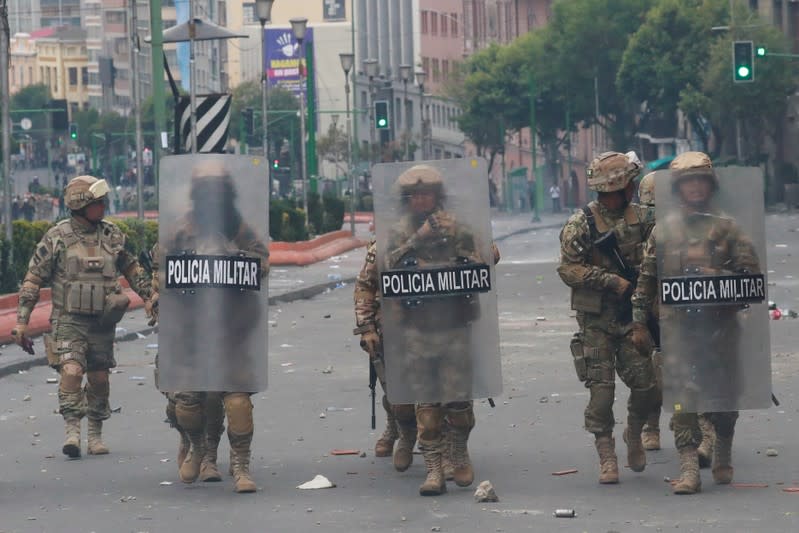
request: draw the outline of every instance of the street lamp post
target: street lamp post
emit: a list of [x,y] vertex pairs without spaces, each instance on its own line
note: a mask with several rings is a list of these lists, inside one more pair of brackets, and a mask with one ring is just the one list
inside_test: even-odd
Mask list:
[[[268,83],[268,78],[266,66],[265,27],[267,22],[271,21],[271,11],[275,0],[256,0],[255,5],[256,15],[260,22],[261,28],[261,94],[261,105],[262,147],[264,160],[268,163],[269,154],[268,154],[267,115]],[[270,165],[266,165],[268,189],[271,192]]]
[[353,165],[351,144],[352,140],[351,135],[350,89],[349,74],[353,66],[354,60],[354,53],[340,53],[340,62],[345,75],[346,126],[347,147],[346,158],[350,180],[350,227],[352,235],[355,236],[355,212],[356,192],[355,171]]
[[369,109],[369,115],[370,123],[369,125],[370,139],[369,160],[371,165],[375,165],[375,159],[374,154],[376,141],[375,137],[376,133],[374,121],[374,104],[376,93],[376,86],[373,79],[379,75],[379,65],[377,59],[368,59],[363,61],[364,71],[368,77],[369,83],[369,92],[370,96]]
[[425,103],[424,85],[426,78],[426,73],[423,69],[416,72],[416,81],[419,86],[420,96],[420,114],[421,136],[421,140],[422,160],[428,160],[426,134]]
[[308,186],[305,138],[306,134],[305,99],[305,88],[306,80],[305,71],[303,67],[303,61],[305,56],[304,45],[304,41],[308,19],[304,17],[290,19],[293,34],[298,43],[300,58],[300,113],[301,161],[303,192],[303,207],[305,215],[305,223],[307,228],[309,218],[308,209],[308,197],[307,190]]
[[409,147],[410,126],[409,125],[409,115],[407,111],[408,103],[408,98],[407,87],[412,75],[413,66],[409,65],[400,65],[399,70],[401,79],[403,83],[403,110],[404,142],[404,152],[406,161],[410,160]]

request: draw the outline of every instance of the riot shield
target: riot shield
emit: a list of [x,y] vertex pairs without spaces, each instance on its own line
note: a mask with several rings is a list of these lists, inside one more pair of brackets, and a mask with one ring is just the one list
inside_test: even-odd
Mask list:
[[770,405],[771,395],[770,351],[767,300],[766,262],[762,174],[758,168],[728,167],[715,170],[715,179],[678,171],[661,171],[656,178],[656,233],[661,342],[664,357],[663,370],[663,406],[675,412],[718,412],[765,408]]
[[502,387],[495,278],[489,210],[487,166],[482,159],[452,159],[421,164],[397,163],[376,165],[372,171],[382,316],[383,346],[388,398],[393,403],[465,401],[499,394]]
[[219,391],[256,392],[267,388],[267,366],[268,295],[267,291],[269,191],[265,161],[258,157],[211,154],[193,154],[164,157],[160,163],[159,204],[159,278],[160,286],[158,386],[161,391]]

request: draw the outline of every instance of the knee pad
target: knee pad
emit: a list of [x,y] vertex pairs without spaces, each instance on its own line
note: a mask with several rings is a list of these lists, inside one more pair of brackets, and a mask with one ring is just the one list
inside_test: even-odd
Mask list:
[[447,404],[446,418],[451,427],[459,429],[472,429],[475,424],[475,419],[472,402],[458,402]]
[[76,362],[69,362],[62,365],[60,371],[61,377],[59,387],[63,392],[78,392],[81,388],[82,381],[84,373],[82,366]]
[[412,424],[416,422],[415,408],[414,404],[394,404],[392,408],[394,415],[399,423],[405,425],[410,423]]
[[202,405],[198,403],[186,404],[178,401],[175,408],[176,416],[179,425],[188,432],[198,432],[204,430],[204,415]]
[[442,435],[443,407],[439,406],[420,406],[416,408],[416,416],[418,435],[419,441],[436,441],[440,439]]
[[252,413],[253,407],[249,393],[232,393],[224,396],[224,403],[225,409],[228,419],[228,431],[233,434],[242,435],[251,434],[254,430]]

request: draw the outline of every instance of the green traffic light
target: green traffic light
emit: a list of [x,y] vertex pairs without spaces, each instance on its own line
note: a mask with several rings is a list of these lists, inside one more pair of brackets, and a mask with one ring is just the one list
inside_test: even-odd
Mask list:
[[387,120],[383,118],[382,118],[378,120],[378,126],[383,127],[385,127],[387,124]]
[[737,71],[739,78],[745,79],[749,77],[750,75],[750,69],[746,66],[743,65],[738,67]]
[[761,46],[756,48],[756,55],[760,57],[764,57],[766,54],[766,48]]

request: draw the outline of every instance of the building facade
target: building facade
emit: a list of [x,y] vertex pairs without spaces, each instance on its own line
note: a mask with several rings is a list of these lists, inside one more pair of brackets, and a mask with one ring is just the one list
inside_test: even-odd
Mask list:
[[36,58],[39,80],[50,88],[52,99],[66,99],[68,106],[68,110],[70,121],[75,112],[87,109],[88,105],[88,56],[86,42],[86,32],[83,28],[71,27],[64,27],[57,30],[48,36],[39,37],[35,40]]

